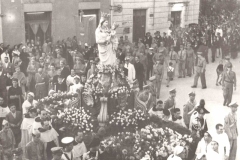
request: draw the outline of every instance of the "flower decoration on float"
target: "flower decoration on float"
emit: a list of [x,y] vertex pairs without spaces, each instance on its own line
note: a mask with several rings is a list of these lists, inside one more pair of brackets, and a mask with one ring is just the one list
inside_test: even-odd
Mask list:
[[141,160],[153,159],[153,157],[156,157],[161,159],[166,158],[171,154],[173,153],[174,147],[179,145],[185,147],[186,150],[189,150],[189,146],[192,142],[192,137],[189,135],[182,135],[168,128],[162,129],[164,128],[156,128],[152,125],[148,125],[141,129],[142,130],[138,130],[135,132],[120,132],[115,136],[111,136],[103,140],[101,143],[104,148],[110,148],[114,149],[118,151],[116,154],[121,156],[122,157],[128,156],[128,157],[132,156],[132,159],[143,159]]
[[83,107],[78,108],[80,109],[76,108],[68,108],[64,109],[64,112],[63,112],[61,117],[60,117],[63,121],[63,123],[68,127],[72,127],[80,129],[78,130],[83,130],[84,134],[86,132],[93,132],[93,127],[94,127],[93,123],[94,121],[88,113],[86,112],[85,111]]

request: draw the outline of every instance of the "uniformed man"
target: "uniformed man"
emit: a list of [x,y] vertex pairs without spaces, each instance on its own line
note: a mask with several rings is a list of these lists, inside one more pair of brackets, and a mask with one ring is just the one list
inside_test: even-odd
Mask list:
[[230,143],[230,149],[229,160],[234,160],[236,159],[237,145],[238,130],[237,127],[237,116],[236,112],[237,112],[238,105],[235,101],[234,103],[229,104],[230,109],[231,107],[231,112],[225,117],[224,122],[224,126],[225,132],[228,136]]
[[169,53],[170,63],[171,61],[173,65],[172,65],[174,69],[173,78],[175,75],[175,71],[177,62],[179,58],[178,55],[174,50],[174,46],[172,45]]
[[63,153],[62,151],[62,147],[54,147],[52,148],[51,149],[51,150],[53,158],[52,160],[64,160],[61,158]]
[[191,77],[192,73],[193,73],[194,61],[194,51],[191,46],[191,43],[189,42],[187,43],[186,56],[186,62],[187,76]]
[[205,73],[206,65],[206,61],[202,54],[202,52],[198,52],[198,61],[196,69],[196,71],[194,79],[194,83],[192,87],[192,88],[196,88],[197,86],[199,76],[200,77],[202,85],[202,89],[206,89],[207,88],[206,84]]
[[176,104],[175,100],[176,94],[176,89],[173,89],[169,91],[170,95],[170,96],[164,103],[164,109],[173,110],[171,109],[175,108]]
[[178,61],[179,65],[178,63],[179,77],[177,78],[183,78],[181,77],[185,78],[185,72],[186,58],[186,51],[181,43],[180,47],[180,51],[178,53],[178,59],[179,57]]
[[232,63],[230,61],[230,56],[225,56],[225,61],[224,68],[224,72],[228,71],[227,70],[227,66],[230,65],[232,66]]
[[226,106],[224,105],[228,106],[231,103],[233,91],[233,86],[236,91],[236,76],[235,72],[232,71],[232,65],[228,64],[227,67],[226,73],[225,71],[223,74],[222,81],[223,93],[224,101],[223,105]]
[[73,153],[72,149],[73,151],[73,144],[74,138],[72,137],[64,137],[61,141],[64,146],[63,153],[61,158],[63,159],[61,160],[73,160],[74,156]]
[[191,112],[193,110],[196,105],[195,96],[197,95],[193,92],[190,92],[189,95],[189,101],[184,105],[183,110],[183,116],[184,122],[187,128],[189,128],[190,119],[191,117],[191,113],[188,112]]
[[164,70],[163,72],[163,66],[164,65],[160,64],[160,59],[157,59],[156,63],[153,67],[153,75],[155,76],[155,80],[154,87],[155,85],[154,89],[155,87],[155,93],[157,97],[157,99],[158,99],[160,95],[160,91],[161,85],[163,74]]

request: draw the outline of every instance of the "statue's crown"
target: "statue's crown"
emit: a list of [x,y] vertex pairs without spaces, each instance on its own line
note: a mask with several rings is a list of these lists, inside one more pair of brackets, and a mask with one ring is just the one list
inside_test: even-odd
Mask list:
[[101,17],[104,19],[108,19],[110,16],[110,14],[108,13],[101,12]]

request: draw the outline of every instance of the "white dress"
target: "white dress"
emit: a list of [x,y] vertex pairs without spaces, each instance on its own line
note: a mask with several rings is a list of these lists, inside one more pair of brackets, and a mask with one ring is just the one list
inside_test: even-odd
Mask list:
[[111,34],[106,30],[101,29],[101,27],[98,27],[95,32],[96,42],[98,44],[98,48],[99,54],[100,63],[104,65],[111,65],[115,64],[116,60],[116,54],[115,50],[118,43],[117,38],[116,36],[112,36],[110,39],[110,43],[108,44],[104,44],[104,42],[106,42],[107,37]]

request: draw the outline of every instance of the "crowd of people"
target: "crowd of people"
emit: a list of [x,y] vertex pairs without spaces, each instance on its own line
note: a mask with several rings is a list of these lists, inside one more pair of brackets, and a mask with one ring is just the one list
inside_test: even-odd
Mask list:
[[[141,92],[144,88],[144,84],[147,85],[149,79],[154,82],[154,91],[153,95],[157,100],[155,105],[150,110],[148,114],[158,116],[166,120],[172,121],[189,129],[195,139],[195,152],[189,154],[190,159],[204,160],[223,159],[235,160],[237,147],[237,122],[236,113],[238,105],[232,102],[233,89],[236,88],[236,76],[232,69],[232,64],[229,60],[237,58],[239,49],[240,38],[238,22],[240,22],[239,16],[239,9],[230,13],[223,12],[220,16],[204,17],[200,17],[199,24],[193,24],[185,27],[184,29],[179,27],[174,28],[170,27],[168,32],[161,35],[160,31],[156,31],[153,36],[149,32],[137,42],[131,43],[127,36],[122,36],[119,38],[117,51],[118,64],[123,65],[130,87],[137,83]],[[96,66],[99,62],[97,45],[79,44],[77,38],[75,37],[53,43],[49,38],[42,45],[39,37],[35,40],[27,40],[25,44],[22,43],[11,47],[5,44],[0,44],[0,54],[1,58],[0,67],[0,142],[1,146],[0,155],[0,159],[7,160],[16,158],[14,154],[18,152],[17,148],[21,147],[25,158],[31,160],[44,160],[53,158],[54,160],[67,159],[65,160],[76,159],[102,159],[102,151],[99,147],[99,143],[93,141],[87,147],[83,141],[83,133],[79,131],[72,137],[59,138],[61,133],[55,130],[54,126],[48,118],[46,110],[38,111],[35,107],[38,100],[43,98],[50,94],[61,92],[77,93],[77,90],[81,90],[89,77],[96,72]],[[176,89],[170,90],[170,97],[164,101],[159,100],[164,73],[167,73],[167,80],[166,87],[169,87],[171,81],[175,80],[178,74],[178,78],[184,78],[194,76],[193,88],[197,88],[197,82],[200,76],[203,90],[207,88],[205,74],[207,64],[210,63],[209,56],[211,52],[211,60],[213,64],[217,58],[221,58],[226,61],[223,65],[222,60],[217,69],[217,76],[216,85],[222,85],[224,100],[223,105],[231,107],[231,112],[225,118],[225,124],[216,124],[216,132],[209,132],[204,114],[211,114],[204,107],[205,103],[202,99],[198,105],[195,100],[195,93],[191,92],[189,95],[189,100],[184,107],[182,116],[175,103]],[[181,152],[178,151],[174,156],[169,156],[168,160],[180,159]]]

